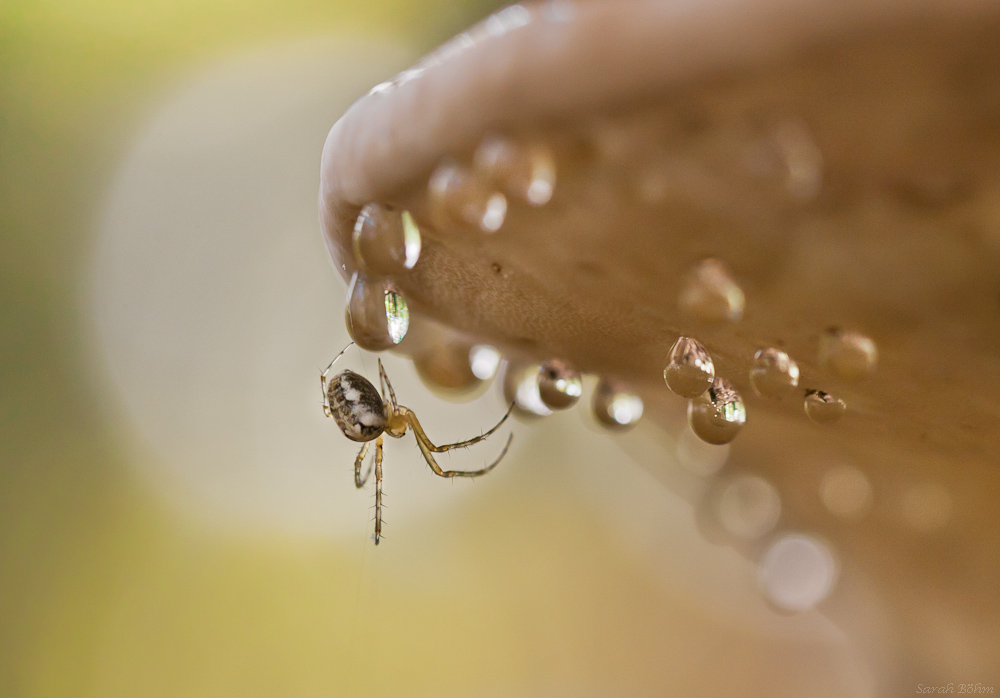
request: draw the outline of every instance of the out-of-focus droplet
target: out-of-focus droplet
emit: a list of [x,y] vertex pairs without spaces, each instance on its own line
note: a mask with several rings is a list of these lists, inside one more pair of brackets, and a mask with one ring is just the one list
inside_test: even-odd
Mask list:
[[846,402],[823,391],[811,390],[805,394],[804,405],[805,413],[811,420],[819,424],[828,424],[838,421],[846,411]]
[[850,520],[856,520],[862,517],[870,510],[873,500],[872,487],[864,473],[854,466],[842,465],[831,469],[824,474],[821,480],[819,493],[821,501],[830,512],[839,517]]
[[715,378],[710,388],[702,395],[690,401],[688,405],[688,422],[693,432],[706,443],[719,445],[728,443],[733,440],[746,422],[746,411],[741,396],[730,382],[722,378]]
[[924,533],[930,533],[940,529],[946,525],[951,516],[953,507],[952,497],[946,489],[937,483],[928,482],[910,487],[903,495],[902,504],[902,512],[903,521],[913,528]]
[[421,237],[419,229],[409,212],[391,210],[379,203],[368,203],[361,211],[356,221],[353,233],[353,249],[356,260],[364,271],[372,275],[381,276],[394,276],[413,268],[419,257],[421,249]]
[[575,4],[572,0],[549,0],[541,6],[542,17],[546,21],[556,23],[563,23],[571,21],[576,18],[577,10]]
[[872,339],[860,333],[832,328],[821,334],[819,346],[819,364],[842,380],[854,382],[862,380],[874,372],[878,357],[876,344]]
[[684,312],[701,321],[712,323],[738,321],[742,316],[745,306],[745,298],[743,292],[733,279],[726,265],[718,259],[710,258],[701,261],[693,267],[687,277],[679,299],[679,305]]
[[535,418],[547,416],[552,414],[552,410],[542,401],[539,390],[539,365],[521,365],[504,362],[502,370],[502,379],[501,384],[503,396],[507,404],[514,403],[514,414],[522,418]]
[[678,338],[669,353],[667,366],[664,370],[664,378],[669,390],[682,397],[691,398],[699,396],[709,389],[715,377],[715,369],[711,356],[701,343],[694,339],[682,336]]
[[539,390],[542,401],[551,409],[565,409],[575,404],[582,394],[582,380],[579,372],[572,368],[567,362],[559,360],[550,360],[543,363],[539,370]]
[[391,348],[401,342],[407,333],[409,325],[409,312],[405,299],[391,283],[385,280],[373,280],[357,272],[353,276],[349,287],[345,319],[350,336],[361,348],[372,351],[380,351]]
[[473,160],[476,170],[488,181],[508,196],[522,200],[534,206],[542,206],[552,198],[556,178],[555,161],[550,149],[542,143],[521,143],[505,137],[494,136],[484,139],[476,149]]
[[766,480],[758,476],[742,475],[732,479],[722,489],[718,502],[718,517],[723,528],[733,535],[748,540],[757,539],[771,531],[777,523],[780,515],[781,507],[780,497],[776,488]]
[[785,352],[775,348],[768,348],[756,352],[750,372],[750,378],[753,388],[760,396],[775,399],[779,399],[789,394],[799,383],[799,367]]
[[773,140],[781,156],[785,166],[785,186],[788,193],[796,199],[805,200],[814,199],[819,192],[822,184],[823,156],[804,123],[791,119],[780,124],[773,133]]
[[439,166],[432,175],[429,185],[429,192],[432,214],[440,226],[446,228],[451,224],[469,225],[474,226],[485,232],[495,232],[500,229],[506,217],[507,203],[503,194],[492,189],[484,179],[476,173],[456,163],[449,162]]
[[643,415],[643,403],[640,397],[626,389],[624,385],[615,380],[603,378],[597,384],[593,397],[592,408],[595,419],[602,425],[610,429],[618,431],[630,428],[636,424]]
[[718,472],[728,460],[730,449],[729,445],[715,445],[706,443],[696,436],[692,431],[686,429],[677,437],[676,452],[678,460],[683,467],[693,474],[704,477],[710,476]]
[[472,390],[481,384],[482,380],[473,372],[470,360],[470,343],[462,341],[451,341],[437,344],[434,348],[425,350],[413,356],[413,363],[421,380],[430,388],[452,394],[464,393]]
[[501,359],[501,355],[494,347],[487,345],[475,345],[469,351],[468,357],[472,373],[481,380],[490,380],[496,375]]
[[811,536],[795,533],[781,536],[766,550],[759,564],[758,580],[759,586],[765,597],[781,609],[798,612],[810,609],[828,596],[835,586],[838,574],[838,566],[835,556],[827,545]]

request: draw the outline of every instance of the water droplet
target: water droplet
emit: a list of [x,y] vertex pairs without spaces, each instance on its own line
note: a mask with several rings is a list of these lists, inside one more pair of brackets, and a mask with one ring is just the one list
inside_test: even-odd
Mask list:
[[811,200],[819,193],[822,183],[823,156],[804,123],[796,120],[783,122],[774,130],[773,139],[784,163],[786,171],[785,186],[790,196],[802,200]]
[[476,345],[471,348],[469,352],[469,357],[470,367],[474,375],[481,380],[490,380],[496,375],[501,359],[501,355],[494,347],[487,345]]
[[744,404],[740,395],[730,382],[722,378],[716,378],[707,392],[689,402],[688,407],[688,421],[693,432],[704,441],[710,444],[721,445],[732,441],[746,422],[746,413]]
[[775,399],[779,399],[790,393],[798,384],[800,375],[798,365],[784,352],[775,348],[768,348],[756,352],[750,372],[750,380],[753,388],[759,396]]
[[523,200],[534,206],[544,205],[552,198],[555,182],[555,161],[550,149],[541,143],[519,143],[506,137],[492,136],[482,141],[474,155],[474,163],[477,170],[483,177],[509,196]]
[[570,0],[550,0],[542,5],[542,15],[545,21],[557,23],[563,23],[571,21],[576,18],[577,10],[574,3]]
[[638,422],[643,413],[643,403],[640,397],[629,391],[620,383],[610,379],[602,378],[597,384],[593,397],[592,407],[594,416],[599,423],[613,430],[624,430],[632,427]]
[[419,229],[408,211],[397,212],[377,203],[368,203],[361,211],[356,221],[353,233],[353,248],[356,259],[364,270],[374,275],[385,276],[394,276],[413,268],[419,257],[421,249],[421,237]]
[[872,374],[876,366],[878,356],[875,342],[865,335],[851,331],[845,331],[838,328],[830,328],[821,335],[819,346],[819,362],[822,367],[829,370],[840,379],[853,382],[860,381]]
[[766,480],[758,476],[742,475],[736,477],[724,486],[719,497],[718,506],[719,521],[727,531],[737,537],[749,540],[759,538],[772,530],[779,519],[781,508],[780,497],[776,488]]
[[760,563],[758,577],[759,587],[766,597],[779,608],[790,611],[804,611],[810,609],[829,595],[835,586],[838,574],[838,566],[834,554],[826,544],[810,536],[796,533],[781,536],[765,551]]
[[468,392],[480,385],[482,381],[471,368],[470,356],[471,344],[465,341],[453,341],[440,342],[413,356],[413,363],[421,380],[430,388],[452,394]]
[[741,318],[745,307],[745,298],[743,292],[733,279],[726,265],[718,259],[711,258],[700,261],[689,273],[679,299],[681,309],[693,317],[706,322],[735,322]]
[[806,393],[804,401],[804,408],[807,415],[810,419],[819,424],[828,424],[838,421],[844,414],[846,410],[846,405],[844,401],[823,391],[811,390]]
[[522,418],[536,418],[550,415],[552,412],[541,399],[539,388],[539,365],[519,365],[507,362],[503,364],[501,384],[503,396],[507,404],[514,403],[514,414]]
[[820,483],[820,498],[825,507],[833,514],[844,519],[855,520],[861,518],[870,510],[873,499],[872,487],[864,473],[854,466],[842,465],[827,471],[823,476]]
[[714,364],[709,353],[697,340],[682,336],[674,344],[669,353],[667,366],[664,370],[664,378],[669,390],[682,397],[693,398],[703,394],[711,386],[715,376]]
[[345,319],[350,336],[361,348],[372,351],[381,351],[392,347],[400,343],[406,335],[409,325],[409,313],[405,298],[386,280],[373,280],[359,273],[354,273],[349,287]]
[[541,400],[551,409],[565,409],[576,403],[582,394],[582,383],[580,373],[571,367],[567,362],[559,360],[548,360],[541,365],[539,375],[539,387]]
[[492,190],[482,178],[472,171],[455,163],[448,162],[439,166],[432,175],[429,186],[430,202],[433,215],[441,227],[446,228],[453,223],[475,226],[485,232],[496,232],[502,225],[506,216],[507,206],[506,199],[502,193]]

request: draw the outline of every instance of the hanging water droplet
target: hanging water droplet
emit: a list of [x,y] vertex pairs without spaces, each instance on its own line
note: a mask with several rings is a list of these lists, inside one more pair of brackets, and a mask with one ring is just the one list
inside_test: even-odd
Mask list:
[[507,404],[514,403],[514,414],[523,418],[534,418],[552,415],[552,410],[547,407],[541,398],[539,388],[539,368],[538,364],[530,365],[519,365],[506,362],[503,364],[501,385],[504,399]]
[[361,348],[372,351],[380,351],[391,348],[401,342],[406,335],[409,325],[409,313],[405,298],[386,280],[372,280],[357,272],[353,276],[349,287],[345,317],[348,331],[352,338]]
[[473,159],[476,169],[482,176],[509,196],[517,198],[535,206],[542,206],[552,198],[555,182],[555,161],[550,149],[541,143],[520,143],[506,137],[492,136],[482,141],[476,150]]
[[643,413],[643,403],[640,397],[629,391],[620,383],[610,379],[602,378],[597,385],[593,396],[592,407],[594,416],[600,424],[612,430],[621,431],[632,427],[638,422]]
[[471,348],[469,352],[469,361],[471,370],[475,376],[481,380],[490,380],[496,375],[501,359],[501,355],[494,347],[487,345],[476,345]]
[[799,384],[799,366],[784,352],[775,348],[768,348],[756,352],[750,372],[750,379],[753,388],[759,396],[775,399],[779,399],[788,394]]
[[821,335],[819,346],[819,362],[822,367],[830,371],[839,378],[846,381],[855,382],[862,380],[874,372],[878,356],[876,344],[871,338],[857,332],[840,330],[840,328],[830,328]]
[[711,386],[715,376],[714,364],[709,353],[697,340],[682,336],[673,344],[668,357],[668,363],[664,371],[664,378],[668,387],[673,393],[686,398],[694,398],[704,393]]
[[539,370],[539,388],[541,400],[551,409],[565,409],[575,404],[582,394],[582,383],[580,373],[574,369],[566,362],[559,360],[550,360],[543,363]]
[[816,423],[825,424],[836,422],[843,416],[846,410],[846,402],[823,391],[811,390],[806,393],[804,404],[804,408],[808,417]]
[[474,226],[485,232],[495,232],[501,227],[506,217],[507,205],[506,199],[502,193],[492,190],[480,175],[456,163],[449,162],[439,166],[432,175],[429,186],[430,203],[433,215],[441,227],[446,228],[455,223]]
[[726,265],[718,259],[708,258],[696,264],[687,277],[679,299],[681,309],[693,317],[705,322],[735,322],[741,318],[745,307],[745,298],[743,292],[733,279]]
[[436,343],[433,347],[429,347],[413,356],[413,362],[419,377],[429,387],[446,394],[459,394],[469,392],[481,384],[482,380],[473,370],[470,358],[471,345],[468,341],[452,340]]
[[368,203],[361,211],[356,221],[353,233],[353,248],[355,257],[363,270],[371,274],[381,276],[394,276],[413,268],[419,257],[421,249],[421,237],[419,229],[408,211],[397,212],[377,203]]
[[740,395],[730,382],[722,378],[716,378],[707,392],[689,402],[688,407],[688,421],[693,432],[704,441],[711,444],[720,445],[728,443],[733,440],[746,422],[746,410]]

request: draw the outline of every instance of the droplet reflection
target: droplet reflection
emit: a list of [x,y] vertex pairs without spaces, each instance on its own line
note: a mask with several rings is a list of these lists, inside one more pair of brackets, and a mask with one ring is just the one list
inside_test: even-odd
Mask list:
[[838,568],[835,556],[826,544],[810,536],[795,533],[781,536],[766,550],[760,562],[758,577],[759,586],[765,597],[781,609],[797,612],[808,610],[827,597],[833,589],[837,580]]
[[503,364],[501,385],[505,402],[514,404],[514,414],[522,418],[534,418],[552,415],[552,410],[542,401],[539,390],[539,365],[519,365],[506,362]]
[[485,232],[495,232],[500,229],[506,217],[507,203],[503,194],[492,190],[480,176],[465,167],[449,162],[439,166],[432,175],[429,186],[430,203],[433,216],[441,228],[447,229],[450,224],[469,225],[474,226]]
[[501,359],[501,355],[494,347],[487,345],[474,345],[469,352],[469,361],[472,373],[481,380],[490,380],[496,375]]
[[399,212],[391,210],[378,203],[368,203],[361,211],[356,221],[352,237],[354,256],[364,271],[379,276],[394,276],[413,268],[419,257],[421,249],[421,237],[419,229],[408,211]]
[[507,195],[524,201],[534,206],[542,206],[552,198],[555,184],[555,160],[549,148],[541,143],[521,143],[502,136],[494,136],[484,139],[475,152],[473,160],[476,169],[484,178]]
[[827,471],[823,476],[820,483],[820,498],[826,508],[834,515],[849,520],[856,520],[861,518],[870,510],[873,500],[872,487],[864,473],[854,466],[842,465]]
[[727,531],[735,536],[748,540],[759,538],[772,530],[779,519],[781,508],[780,498],[777,490],[772,484],[758,476],[742,475],[733,479],[723,488],[718,501],[718,515],[720,523]]

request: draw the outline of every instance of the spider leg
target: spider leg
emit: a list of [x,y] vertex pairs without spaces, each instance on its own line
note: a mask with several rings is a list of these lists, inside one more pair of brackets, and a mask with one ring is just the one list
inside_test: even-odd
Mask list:
[[388,393],[392,407],[395,410],[398,406],[395,394],[386,372],[383,366],[380,358],[379,357],[378,362],[383,398]]
[[426,436],[421,436],[414,430],[415,437],[418,445],[428,465],[436,475],[447,478],[462,477],[467,477],[471,478],[480,476],[485,474],[492,470],[505,456],[513,439],[513,434],[509,435],[508,439],[503,449],[499,455],[492,463],[478,470],[472,471],[443,470],[436,461],[431,450],[432,445],[426,440]]
[[332,417],[332,413],[328,401],[328,396],[326,378],[328,373],[334,364],[354,343],[352,340],[330,363],[321,373],[320,377],[321,381],[321,388],[323,399],[323,407],[325,416]]
[[381,513],[382,505],[382,470],[383,448],[383,437],[380,435],[376,441],[375,464],[374,462],[375,474],[375,523],[374,544],[378,545],[381,537],[382,519]]
[[365,484],[372,471],[372,467],[371,465],[363,477],[361,477],[361,468],[363,461],[367,454],[371,442],[365,442],[362,446],[356,458],[354,465],[354,475],[356,488],[361,489]]
[[419,440],[423,440],[429,451],[437,453],[445,452],[456,448],[460,448],[469,446],[484,440],[497,431],[500,427],[509,417],[515,404],[512,402],[506,413],[493,428],[479,436],[466,440],[454,443],[437,446],[432,443],[422,428],[414,413],[408,408],[404,407],[400,408],[404,413],[408,422]]

